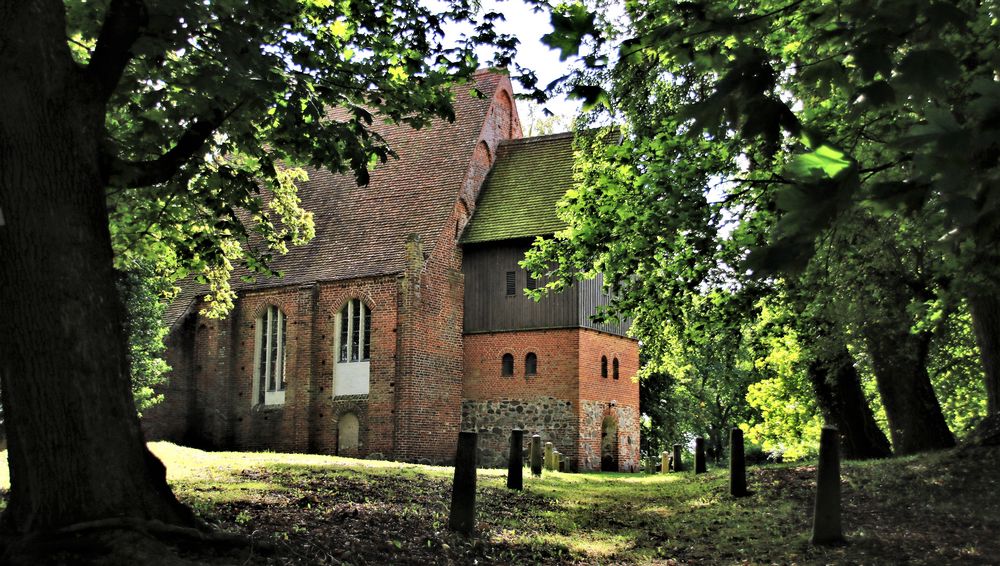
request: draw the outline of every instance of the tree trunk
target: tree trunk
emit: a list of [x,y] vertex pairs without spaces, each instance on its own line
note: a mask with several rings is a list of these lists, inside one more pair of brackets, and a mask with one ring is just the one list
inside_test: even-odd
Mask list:
[[985,387],[987,395],[987,407],[988,415],[1000,415],[1000,299],[995,294],[987,293],[975,293],[968,297],[968,301],[973,321],[974,330],[985,375]]
[[886,413],[895,452],[900,455],[910,454],[923,451],[949,448],[955,446],[955,440],[945,420],[927,371],[927,358],[930,342],[930,335],[909,333],[909,317],[901,317],[897,320],[872,321],[864,326],[862,332],[872,363],[880,396]]
[[810,361],[807,372],[826,424],[836,426],[839,431],[842,456],[847,459],[868,459],[890,457],[891,453],[889,442],[875,420],[870,406],[864,394],[854,361],[846,347],[842,343],[832,348],[825,348]]
[[8,437],[11,492],[1,525],[7,532],[34,532],[96,519],[130,517],[193,525],[194,515],[175,499],[165,480],[165,468],[145,447],[130,387],[123,322],[125,314],[115,287],[110,237],[97,149],[103,136],[104,106],[89,92],[80,67],[71,60],[66,44],[63,4],[56,0],[0,1],[0,203],[0,301],[4,315],[0,341],[0,379]]

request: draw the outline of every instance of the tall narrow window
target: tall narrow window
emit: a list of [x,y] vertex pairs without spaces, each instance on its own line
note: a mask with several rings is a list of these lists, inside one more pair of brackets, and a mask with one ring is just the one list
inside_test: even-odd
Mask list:
[[334,386],[333,396],[361,395],[369,393],[369,363],[372,352],[372,311],[361,299],[351,299],[343,306],[336,319],[338,326],[335,333],[336,340],[334,350],[338,362],[333,369]]
[[615,357],[613,360],[612,369],[613,375],[613,379],[616,379],[615,380],[619,379],[619,360]]
[[505,353],[502,357],[502,361],[501,374],[504,376],[512,376],[514,372],[514,360],[513,355],[509,353]]
[[278,404],[283,402],[283,394],[287,384],[285,373],[286,344],[286,318],[280,309],[276,306],[270,304],[257,320],[257,376],[258,402],[268,404]]
[[525,362],[525,376],[537,375],[537,357],[535,353],[530,352],[526,355]]
[[359,361],[361,350],[361,334],[360,329],[362,325],[362,310],[360,307],[360,301],[355,299],[351,301],[352,318],[351,347],[351,362]]
[[338,360],[340,362],[348,362],[349,340],[349,330],[350,326],[349,311],[349,305],[344,307],[344,308],[339,315],[340,323],[339,349]]
[[516,292],[516,272],[512,271],[508,271],[506,274],[506,296],[514,296]]
[[350,362],[369,361],[371,352],[370,342],[371,338],[371,311],[369,307],[358,299],[351,299],[343,308],[339,316],[340,320],[338,358],[338,362]]
[[371,327],[371,312],[368,306],[362,303],[363,321],[363,326],[364,328],[362,341],[363,347],[362,360],[370,360],[370,349]]
[[608,361],[606,356],[602,356],[601,361],[601,378],[608,378]]

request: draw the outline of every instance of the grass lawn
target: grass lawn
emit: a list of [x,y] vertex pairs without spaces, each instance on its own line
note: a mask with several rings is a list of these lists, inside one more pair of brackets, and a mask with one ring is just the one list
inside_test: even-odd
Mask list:
[[[312,455],[207,452],[156,442],[150,447],[165,462],[174,492],[206,519],[222,528],[274,545],[270,551],[218,557],[218,563],[281,564],[367,563],[382,564],[523,564],[546,563],[589,564],[955,564],[1000,564],[1000,448],[956,451],[877,462],[844,465],[844,523],[849,545],[819,549],[808,544],[815,469],[810,466],[783,465],[749,469],[751,497],[736,500],[728,496],[726,470],[711,470],[707,475],[585,474],[546,473],[540,480],[526,474],[524,492],[511,492],[504,487],[505,470],[479,470],[478,535],[468,539],[446,531],[452,469]],[[1,465],[0,485],[7,488],[6,465]]]

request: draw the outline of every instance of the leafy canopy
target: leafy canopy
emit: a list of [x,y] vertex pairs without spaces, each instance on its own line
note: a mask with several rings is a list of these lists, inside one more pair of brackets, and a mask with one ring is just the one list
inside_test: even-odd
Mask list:
[[[435,118],[453,119],[450,86],[468,77],[479,66],[473,49],[482,44],[496,47],[496,65],[507,65],[517,40],[492,30],[499,13],[477,14],[477,5],[467,0],[452,0],[431,5],[414,0],[275,0],[258,4],[241,0],[65,0],[67,36],[74,58],[98,79],[95,99],[106,101],[101,149],[110,225],[120,268],[141,261],[171,279],[193,274],[211,286],[212,313],[219,314],[231,306],[230,274],[238,263],[250,273],[267,273],[270,257],[314,236],[312,215],[301,208],[294,184],[306,179],[305,167],[324,167],[337,173],[352,172],[361,185],[367,182],[369,168],[393,156],[385,141],[369,128],[377,121],[387,120],[420,128]],[[456,40],[445,41],[445,27],[465,24],[471,31]],[[533,75],[525,73],[525,81],[532,85]]]

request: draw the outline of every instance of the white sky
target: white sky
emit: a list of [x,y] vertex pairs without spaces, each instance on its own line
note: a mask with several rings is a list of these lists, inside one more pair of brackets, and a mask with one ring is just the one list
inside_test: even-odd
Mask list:
[[[505,16],[505,21],[496,21],[495,25],[498,32],[516,36],[520,41],[515,59],[517,63],[534,71],[538,79],[539,88],[543,88],[552,81],[567,73],[569,61],[560,62],[558,51],[550,49],[541,42],[541,37],[552,31],[548,11],[536,12],[521,0],[482,0],[482,13],[493,11],[501,13]],[[578,101],[570,101],[561,95],[550,100],[545,106],[554,114],[574,117],[579,111],[582,104]],[[527,132],[528,100],[517,100],[517,104],[520,118]],[[482,47],[478,53],[485,66],[492,58],[492,51]],[[449,29],[449,35],[457,35],[462,32],[456,25],[453,31]],[[513,80],[515,92],[521,92],[518,82]],[[512,74],[517,71],[511,69]]]

